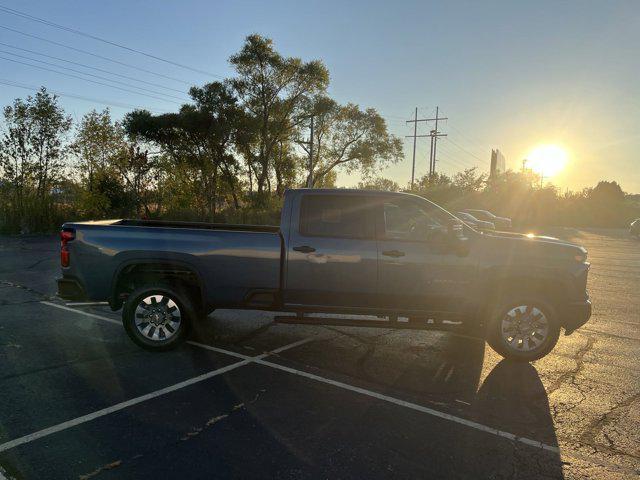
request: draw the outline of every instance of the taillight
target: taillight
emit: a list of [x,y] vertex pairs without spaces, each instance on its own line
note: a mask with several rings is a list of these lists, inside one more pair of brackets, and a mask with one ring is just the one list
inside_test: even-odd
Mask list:
[[61,244],[61,248],[60,253],[61,257],[61,267],[68,267],[70,263],[70,253],[68,249],[67,242],[74,240],[75,236],[75,232],[72,230],[63,230],[60,232]]

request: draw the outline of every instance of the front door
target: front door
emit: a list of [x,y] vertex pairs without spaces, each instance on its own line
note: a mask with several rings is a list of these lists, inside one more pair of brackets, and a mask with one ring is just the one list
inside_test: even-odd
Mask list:
[[400,313],[422,312],[453,320],[465,311],[469,298],[469,291],[476,270],[470,258],[457,255],[447,234],[447,227],[453,219],[449,214],[427,200],[397,196],[389,196],[377,204],[379,269],[378,291],[381,307],[395,310]]
[[284,292],[284,303],[293,309],[297,305],[313,308],[335,307],[340,310],[371,307],[377,292],[377,248],[375,236],[375,219],[367,196],[359,194],[333,194],[305,192],[294,201],[287,250]]

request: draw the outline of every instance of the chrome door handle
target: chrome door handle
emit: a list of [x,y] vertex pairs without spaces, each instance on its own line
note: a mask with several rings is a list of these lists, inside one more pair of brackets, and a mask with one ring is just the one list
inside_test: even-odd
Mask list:
[[404,252],[397,250],[390,250],[388,251],[384,251],[383,250],[382,255],[396,258],[405,256],[405,252]]
[[293,247],[293,250],[296,251],[303,253],[308,253],[315,252],[316,249],[312,247],[305,245],[301,246]]

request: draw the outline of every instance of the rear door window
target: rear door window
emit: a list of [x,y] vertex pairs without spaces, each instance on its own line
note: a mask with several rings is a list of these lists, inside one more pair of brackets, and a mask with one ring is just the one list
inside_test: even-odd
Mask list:
[[375,227],[371,207],[367,197],[355,195],[305,195],[302,199],[300,222],[300,234],[307,236],[315,236],[349,238],[375,238]]

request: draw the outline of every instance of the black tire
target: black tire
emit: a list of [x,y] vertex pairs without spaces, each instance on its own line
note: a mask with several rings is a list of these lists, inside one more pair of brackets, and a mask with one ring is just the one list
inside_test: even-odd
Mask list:
[[[560,332],[560,324],[556,309],[547,301],[537,296],[525,295],[514,295],[500,301],[490,315],[487,321],[487,342],[495,351],[506,359],[519,362],[529,362],[537,360],[548,354],[555,346],[558,340]],[[521,338],[519,332],[507,337],[508,333],[503,332],[503,328],[508,330],[517,328],[520,332],[520,323],[515,327],[510,326],[518,318],[518,314],[521,321],[533,321],[537,327],[546,324],[547,328],[535,328],[535,335],[530,335],[526,328],[522,329],[525,340]],[[541,340],[541,332],[546,332]],[[510,343],[507,338],[513,338]],[[542,318],[537,312],[542,313]]]
[[[185,340],[192,321],[195,317],[195,310],[188,294],[177,286],[165,284],[150,284],[135,289],[128,297],[123,307],[122,316],[123,325],[128,335],[138,346],[151,351],[164,351],[176,348]],[[136,310],[141,315],[149,315],[150,321],[145,323],[146,318],[137,317]],[[141,307],[143,303],[152,310],[151,315]],[[145,300],[150,298],[152,303],[146,303]],[[179,320],[176,324],[176,309]],[[151,318],[156,312],[158,317]],[[154,339],[149,335],[159,337]],[[168,303],[163,303],[166,298]],[[147,334],[143,333],[147,328]]]

